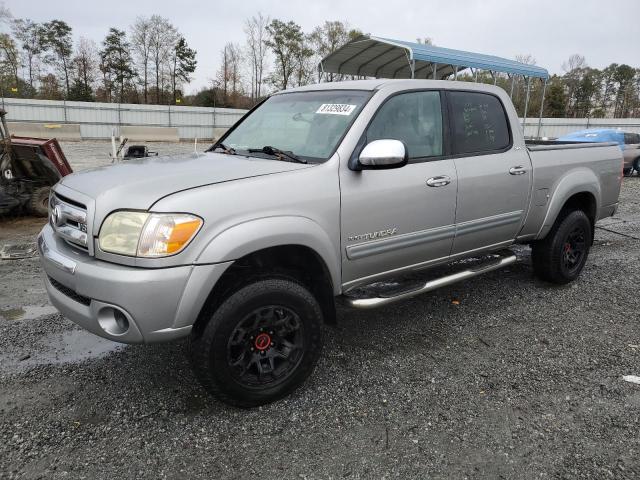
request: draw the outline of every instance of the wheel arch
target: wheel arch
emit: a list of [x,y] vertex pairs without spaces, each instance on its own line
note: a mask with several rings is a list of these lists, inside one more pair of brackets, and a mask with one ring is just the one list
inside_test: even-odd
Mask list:
[[243,286],[253,281],[265,278],[287,278],[295,280],[307,288],[317,299],[322,310],[325,323],[336,324],[334,285],[331,273],[327,264],[318,252],[306,245],[296,244],[284,244],[263,248],[244,255],[233,262],[212,287],[204,304],[193,326],[193,331],[197,335],[204,326],[215,309],[232,293]]
[[599,181],[595,174],[590,170],[585,168],[580,169],[569,173],[558,182],[553,194],[542,226],[536,238],[541,239],[547,235],[562,212],[570,208],[584,211],[589,218],[593,229],[597,220],[600,203],[601,194]]
[[247,221],[229,228],[212,238],[199,255],[196,263],[218,263],[230,261],[236,261],[244,257],[269,248],[296,245],[307,248],[320,258],[327,270],[336,295],[340,294],[341,276],[341,266],[338,255],[339,245],[333,243],[332,238],[339,239],[339,231],[330,234],[316,222],[306,217],[298,216],[273,216]]

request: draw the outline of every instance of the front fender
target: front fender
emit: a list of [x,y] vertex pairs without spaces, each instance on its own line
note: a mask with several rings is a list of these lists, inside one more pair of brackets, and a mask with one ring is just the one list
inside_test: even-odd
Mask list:
[[601,205],[601,191],[599,179],[591,169],[581,167],[571,170],[561,177],[556,183],[550,200],[549,205],[543,224],[536,237],[538,239],[544,238],[552,227],[564,205],[570,197],[578,193],[586,192],[592,194],[596,202],[596,215],[599,210]]
[[236,225],[225,230],[212,239],[205,247],[197,259],[196,263],[201,264],[229,262],[266,248],[287,245],[299,245],[308,247],[317,253],[324,262],[331,277],[334,288],[334,293],[339,294],[341,285],[340,264],[338,257],[339,248],[324,229],[316,222],[306,217],[298,216],[274,216],[247,221]]

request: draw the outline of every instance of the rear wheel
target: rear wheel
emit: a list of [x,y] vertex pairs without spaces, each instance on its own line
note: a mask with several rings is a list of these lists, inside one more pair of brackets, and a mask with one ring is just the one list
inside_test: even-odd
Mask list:
[[287,395],[303,383],[312,372],[320,355],[322,344],[322,314],[318,302],[306,288],[292,280],[275,278],[257,281],[241,288],[231,295],[212,313],[208,322],[200,334],[193,334],[191,342],[191,359],[196,375],[205,388],[225,403],[246,408],[268,403]]
[[532,245],[532,257],[534,272],[541,279],[558,284],[565,284],[577,279],[586,262],[592,239],[592,229],[591,222],[585,213],[579,209],[562,213],[546,237]]
[[48,217],[48,205],[49,201],[50,187],[46,186],[47,187],[40,187],[36,189],[32,192],[31,197],[29,203],[29,210],[33,215],[43,217]]
[[640,175],[640,158],[637,158],[634,162],[634,168],[636,172]]

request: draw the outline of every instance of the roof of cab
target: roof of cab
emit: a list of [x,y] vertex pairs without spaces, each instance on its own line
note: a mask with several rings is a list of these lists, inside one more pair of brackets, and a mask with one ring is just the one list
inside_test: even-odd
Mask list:
[[501,88],[493,85],[480,83],[448,80],[397,79],[372,79],[370,80],[356,80],[318,83],[292,88],[278,92],[278,94],[285,93],[311,91],[336,90],[360,90],[371,91],[384,89],[386,87],[404,87],[408,90],[413,89],[450,89],[473,90],[496,91],[503,91]]

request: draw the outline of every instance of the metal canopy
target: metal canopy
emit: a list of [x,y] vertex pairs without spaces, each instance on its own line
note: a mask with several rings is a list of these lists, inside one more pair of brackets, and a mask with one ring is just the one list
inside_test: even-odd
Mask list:
[[526,123],[531,87],[531,78],[543,81],[543,88],[537,134],[539,138],[547,81],[550,73],[543,68],[491,55],[481,54],[398,40],[388,39],[363,34],[322,59],[319,65],[319,82],[326,73],[358,76],[359,77],[431,79],[437,80],[446,79],[452,76],[455,81],[460,71],[469,68],[477,83],[479,70],[486,70],[491,73],[494,83],[497,84],[497,73],[506,73],[511,79],[511,97],[513,94],[515,76],[521,76],[526,79],[526,97],[524,110],[523,129]]
[[371,36],[360,36],[326,57],[320,63],[320,72],[383,78],[413,78],[444,79],[466,68],[478,69],[537,78],[546,80],[549,76],[547,69],[491,55],[480,54],[404,41]]

